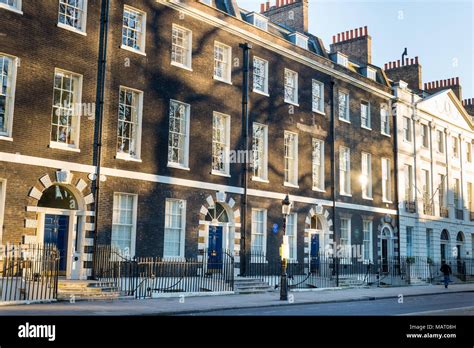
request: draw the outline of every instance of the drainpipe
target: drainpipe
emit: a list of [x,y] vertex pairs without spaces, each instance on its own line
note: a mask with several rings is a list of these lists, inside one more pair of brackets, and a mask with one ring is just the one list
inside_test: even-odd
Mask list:
[[250,158],[249,155],[249,115],[248,110],[249,88],[249,52],[253,45],[245,43],[238,46],[243,49],[243,72],[242,95],[242,123],[245,155],[246,153],[243,169],[242,185],[244,189],[244,193],[241,202],[242,217],[241,222],[241,241],[240,262],[240,276],[244,276],[246,271],[246,255],[247,253],[246,244],[248,205],[248,163]]
[[[400,238],[401,234],[400,227],[400,204],[398,194],[399,190],[398,179],[398,165],[399,161],[398,154],[398,125],[397,112],[396,108],[394,113],[393,110],[393,104],[391,99],[390,101],[390,109],[392,113],[394,121],[393,120],[394,143],[394,166],[395,170],[394,170],[395,200],[398,215],[396,221],[397,219],[398,241],[398,263],[401,264],[401,257],[400,248],[401,242]],[[415,130],[415,122],[413,122],[413,130]],[[396,99],[395,101],[395,108],[396,106]],[[416,137],[414,135],[414,140]]]
[[[110,0],[102,0],[101,7],[100,29],[97,79],[96,96],[95,126],[94,135],[94,145],[93,164],[96,168],[96,175],[93,186],[95,212],[94,221],[94,246],[96,246],[98,241],[97,239],[98,229],[99,207],[100,180],[101,174],[100,170],[101,166],[102,141],[103,129],[104,98],[105,90],[106,66],[108,36],[109,14]],[[95,258],[95,252],[92,257]],[[96,274],[92,274],[93,278]]]
[[[333,224],[333,239],[336,235],[336,225],[337,220],[336,215],[336,197],[335,193],[336,185],[335,183],[336,179],[336,157],[335,152],[336,140],[335,111],[335,107],[336,103],[335,98],[335,80],[332,76],[330,83],[331,89],[331,99],[330,103],[331,109],[330,115],[331,119],[331,136],[332,140],[331,153],[331,158],[332,162],[331,169],[332,174],[331,187],[332,204]],[[337,275],[336,280],[336,286],[339,286],[339,278]],[[333,266],[338,268],[337,260]],[[336,250],[333,249],[333,256],[337,256],[335,254]],[[336,268],[336,275],[338,270]],[[334,249],[334,243],[333,246]]]

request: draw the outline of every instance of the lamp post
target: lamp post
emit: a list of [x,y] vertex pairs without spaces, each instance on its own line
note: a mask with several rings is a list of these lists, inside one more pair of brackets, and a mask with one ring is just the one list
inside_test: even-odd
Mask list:
[[[288,247],[283,241],[280,250],[281,256],[281,268],[280,291],[280,300],[288,301],[288,294],[287,271],[287,251],[284,249]],[[283,226],[283,240],[286,232],[286,226],[287,218],[290,213],[291,209],[291,203],[288,195],[283,199],[282,204]]]

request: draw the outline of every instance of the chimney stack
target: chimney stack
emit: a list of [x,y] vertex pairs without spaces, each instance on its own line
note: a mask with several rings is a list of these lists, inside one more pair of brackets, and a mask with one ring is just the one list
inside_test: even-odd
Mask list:
[[473,117],[473,123],[474,121],[474,98],[469,98],[471,99],[466,99],[462,101],[462,103],[467,113]]
[[406,58],[404,62],[400,60],[395,61],[385,64],[385,72],[388,78],[396,82],[401,80],[405,81],[408,85],[408,87],[417,93],[422,90],[422,68],[418,60],[418,56],[413,59]]
[[433,94],[437,92],[442,90],[451,89],[460,101],[461,99],[462,101],[462,88],[460,84],[459,77],[455,77],[457,78],[452,78],[425,83],[424,89],[428,92]]
[[368,34],[368,29],[366,25],[363,29],[362,27],[339,33],[333,36],[333,42],[330,46],[330,53],[340,52],[361,63],[365,65],[367,64],[371,64],[371,38]]
[[307,33],[309,29],[308,12],[308,6],[309,0],[276,0],[276,3],[273,7],[268,0],[265,4],[261,4],[261,8],[260,10],[261,14],[269,18],[270,21],[283,26],[293,31],[303,33]]

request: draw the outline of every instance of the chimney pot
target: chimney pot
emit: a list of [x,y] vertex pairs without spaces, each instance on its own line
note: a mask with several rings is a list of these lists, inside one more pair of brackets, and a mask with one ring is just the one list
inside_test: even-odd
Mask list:
[[368,28],[366,25],[364,28],[364,36],[367,36],[368,34]]
[[339,32],[337,35],[337,42],[340,42],[341,38],[341,34]]
[[344,32],[340,33],[342,34],[342,41],[345,41],[345,33]]
[[346,31],[346,40],[349,40],[349,35],[350,31],[348,31],[350,30]]
[[398,67],[402,66],[400,65],[401,61],[399,60],[397,60],[397,67]]
[[280,0],[276,0],[276,6],[277,8],[280,7]]
[[358,30],[358,28],[356,28],[355,31],[355,36],[356,38],[359,37]]
[[262,3],[260,5],[260,13],[266,12],[265,11],[265,5],[266,4]]
[[459,85],[459,77],[456,77],[456,85]]
[[354,34],[354,30],[352,29],[350,33],[350,35],[351,39],[355,38]]
[[384,70],[387,70],[387,63],[385,63],[384,66]]
[[412,57],[411,61],[411,65],[414,65],[414,59]]
[[333,44],[336,43],[336,37],[334,34],[332,38],[333,38]]
[[406,61],[406,65],[409,65],[409,58],[406,58],[405,63]]
[[425,83],[424,86],[424,90],[427,90],[427,83]]

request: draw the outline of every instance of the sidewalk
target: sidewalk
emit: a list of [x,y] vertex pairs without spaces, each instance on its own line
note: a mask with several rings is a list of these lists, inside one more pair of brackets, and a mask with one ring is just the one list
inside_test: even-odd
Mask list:
[[212,296],[163,298],[156,299],[140,300],[82,301],[74,303],[60,302],[45,304],[40,304],[9,306],[0,307],[0,315],[105,315],[115,315],[119,316],[132,315],[162,315],[195,313],[226,309],[253,308],[259,307],[340,302],[370,300],[392,298],[396,301],[401,294],[405,297],[438,294],[466,292],[466,296],[471,296],[474,304],[474,284],[451,285],[447,290],[442,285],[381,288],[328,289],[322,289],[317,291],[295,292],[289,292],[289,298],[293,297],[293,301],[279,301],[279,292],[272,292],[260,294]]

